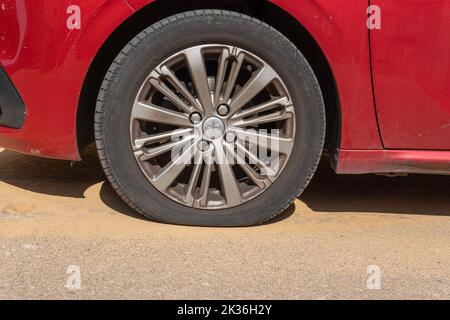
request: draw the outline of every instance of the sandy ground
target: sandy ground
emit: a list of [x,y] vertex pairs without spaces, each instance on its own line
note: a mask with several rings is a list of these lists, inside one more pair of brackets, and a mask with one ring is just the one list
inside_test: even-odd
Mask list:
[[[41,159],[0,150],[0,298],[17,299],[25,298],[54,299],[118,298],[197,299],[299,299],[308,298],[319,299],[450,298],[450,176],[414,176],[395,178],[372,176],[337,176],[327,167],[321,168],[306,193],[276,222],[258,227],[229,229],[179,227],[155,223],[140,218],[124,205],[105,181],[95,156],[91,154],[86,161],[71,167],[69,162]],[[381,269],[381,290],[372,290],[367,288],[368,268],[371,264]],[[69,266],[79,267],[81,287],[77,290],[77,272],[67,274]],[[76,287],[65,288],[69,278]]]

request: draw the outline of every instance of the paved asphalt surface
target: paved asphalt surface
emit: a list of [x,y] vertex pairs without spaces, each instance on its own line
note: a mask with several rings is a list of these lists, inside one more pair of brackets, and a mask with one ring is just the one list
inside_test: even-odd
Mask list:
[[[107,184],[95,157],[91,154],[86,161],[72,167],[67,162],[34,158],[2,150],[0,157],[0,299],[6,299],[100,299],[104,298],[173,299],[335,299],[344,298],[357,299],[416,298],[435,299],[450,298],[450,176],[413,176],[394,178],[375,176],[337,176],[326,166],[321,168],[305,194],[276,222],[253,228],[195,228],[165,225],[141,219],[126,207]],[[368,266],[377,266],[381,272],[381,290],[368,289]]]

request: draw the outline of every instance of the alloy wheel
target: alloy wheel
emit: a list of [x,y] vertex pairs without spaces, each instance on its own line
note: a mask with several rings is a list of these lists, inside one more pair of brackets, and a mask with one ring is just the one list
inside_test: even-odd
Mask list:
[[267,62],[246,50],[232,46],[212,44],[192,47],[178,52],[168,58],[155,68],[141,86],[132,109],[130,127],[132,148],[139,167],[153,186],[167,197],[186,206],[202,209],[223,209],[238,206],[253,199],[268,189],[281,174],[292,152],[295,135],[295,111],[287,88],[277,73]]

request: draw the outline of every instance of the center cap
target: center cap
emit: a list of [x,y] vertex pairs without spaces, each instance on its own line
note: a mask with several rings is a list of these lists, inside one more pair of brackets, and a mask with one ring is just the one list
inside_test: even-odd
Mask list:
[[207,119],[206,119],[203,124],[203,135],[207,138],[213,140],[218,138],[223,135],[223,134],[225,130],[225,126],[222,120],[216,117],[211,117]]

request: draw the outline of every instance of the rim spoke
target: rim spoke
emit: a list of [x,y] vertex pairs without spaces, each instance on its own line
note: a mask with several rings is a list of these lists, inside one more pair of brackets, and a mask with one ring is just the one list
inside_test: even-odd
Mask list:
[[197,151],[195,156],[194,157],[194,168],[193,170],[187,186],[187,190],[185,198],[185,202],[191,206],[195,205],[194,204],[194,192],[198,183],[199,178],[200,176],[200,172],[203,162],[203,156],[201,152]]
[[228,67],[229,51],[228,49],[223,49],[219,59],[218,73],[216,79],[216,85],[214,97],[214,103],[216,106],[220,104],[221,95],[225,78],[227,67]]
[[238,184],[231,165],[228,160],[227,156],[224,151],[224,147],[221,141],[215,139],[214,144],[216,156],[216,165],[217,165],[221,181],[222,188],[228,205],[236,205],[242,202],[241,192],[240,192]]
[[186,167],[192,158],[195,145],[198,140],[195,140],[189,147],[184,150],[183,154],[173,160],[168,164],[164,168],[161,173],[159,173],[157,177],[152,180],[153,184],[160,190],[167,190],[170,186]]
[[[197,101],[188,90],[185,86],[169,68],[165,66],[162,66],[160,71],[163,76],[168,80],[173,87],[181,93],[186,100],[188,100],[195,112],[196,111],[201,112],[202,110],[201,106],[199,105]],[[187,112],[192,112],[189,108]],[[182,101],[183,105],[185,105]]]
[[228,103],[230,99],[232,92],[235,87],[236,81],[241,70],[245,55],[244,53],[241,53],[237,55],[236,60],[232,62],[232,65],[229,77],[227,83],[222,101],[225,103]]
[[211,178],[212,166],[214,161],[213,160],[212,151],[213,153],[213,148],[211,148],[205,155],[205,166],[204,168],[202,180],[200,188],[199,198],[195,201],[194,207],[198,208],[202,208],[207,206],[208,195]]
[[196,92],[201,103],[204,111],[206,115],[212,114],[213,107],[212,105],[211,94],[208,82],[206,68],[201,47],[196,47],[185,51],[185,56],[187,61],[191,76]]
[[171,102],[176,106],[186,113],[190,113],[192,111],[190,107],[175,93],[165,84],[158,79],[153,78],[148,82],[156,89],[160,92]]
[[190,135],[185,137],[179,141],[175,141],[168,143],[162,145],[154,148],[146,149],[148,150],[139,149],[135,150],[135,156],[141,160],[141,161],[145,161],[161,155],[174,149],[174,148],[181,147],[186,144],[190,141],[196,137],[194,135]]
[[173,125],[181,127],[193,127],[187,115],[179,112],[175,112],[149,103],[136,102],[133,107],[132,115],[132,119],[142,120],[166,124]]
[[233,121],[231,122],[233,126],[240,127],[245,127],[254,126],[262,124],[280,121],[293,118],[292,117],[292,113],[282,110],[284,111],[279,111],[269,114],[252,118],[250,119]]
[[241,167],[244,171],[260,189],[264,188],[268,188],[272,183],[272,182],[269,178],[265,178],[255,172],[251,166],[245,163],[239,165],[241,166]]
[[258,156],[239,142],[237,142],[236,145],[237,149],[248,157],[251,164],[254,164],[259,168],[266,174],[262,174],[267,177],[271,178],[275,177],[277,173],[273,169],[268,166],[262,161],[260,160]]
[[176,129],[178,130],[174,130],[158,134],[156,134],[136,139],[134,145],[135,145],[135,149],[139,149],[145,146],[145,145],[154,143],[158,142],[162,142],[170,140],[174,141],[176,139],[190,135],[194,133],[194,129],[181,129],[183,130]]
[[249,130],[235,129],[234,131],[240,141],[244,141],[248,140],[252,142],[255,141],[259,145],[264,144],[264,147],[273,151],[278,152],[282,154],[288,154],[291,152],[293,145],[293,139],[278,137],[280,136],[273,136],[269,134],[265,133],[259,133],[253,130]]
[[269,178],[261,176],[261,175],[254,171],[254,170],[250,165],[246,163],[244,156],[243,158],[238,152],[237,154],[229,144],[226,149],[233,154],[239,165],[243,170],[250,178],[260,189],[263,188],[268,188],[272,183],[272,182]]
[[257,106],[246,109],[233,115],[232,119],[240,119],[244,118],[263,112],[273,109],[281,105],[282,106],[287,106],[289,100],[286,96],[281,98],[273,99],[271,101],[261,104]]
[[238,111],[265,88],[269,84],[277,77],[275,72],[272,68],[268,66],[264,66],[261,70],[252,77],[243,88],[239,90],[235,97],[234,96],[230,103],[231,115]]

